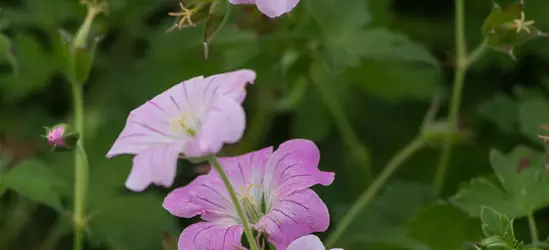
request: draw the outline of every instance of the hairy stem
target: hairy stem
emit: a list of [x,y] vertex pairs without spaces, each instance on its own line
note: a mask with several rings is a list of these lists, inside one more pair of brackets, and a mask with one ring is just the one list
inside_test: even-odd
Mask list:
[[328,237],[326,247],[328,249],[334,246],[345,231],[353,221],[370,201],[374,198],[381,188],[389,179],[395,171],[413,155],[425,145],[425,140],[420,137],[413,140],[394,156],[375,180],[361,195],[353,205],[339,224],[333,233]]
[[252,250],[259,250],[257,243],[254,238],[253,234],[250,228],[250,224],[248,223],[248,219],[245,214],[241,204],[232,185],[225,172],[222,168],[216,156],[208,157],[208,162],[210,162],[218,173],[227,189],[233,204],[242,223],[245,235],[249,243]]
[[[450,126],[457,130],[458,122],[458,115],[461,104],[465,75],[468,67],[482,56],[486,50],[487,45],[485,40],[468,58],[466,48],[465,33],[464,0],[455,0],[455,42],[457,59],[456,57],[456,68],[454,76],[452,94],[448,119]],[[439,195],[443,190],[453,146],[453,136],[449,135],[445,140],[442,149],[433,183],[433,188],[436,195]]]
[[86,214],[85,210],[87,195],[89,173],[87,155],[84,146],[84,107],[83,100],[82,85],[73,81],[72,85],[74,112],[74,124],[76,132],[81,136],[74,151],[75,171],[74,196],[74,209],[73,220],[75,228],[74,237],[74,250],[79,250],[83,249],[83,236],[86,225]]

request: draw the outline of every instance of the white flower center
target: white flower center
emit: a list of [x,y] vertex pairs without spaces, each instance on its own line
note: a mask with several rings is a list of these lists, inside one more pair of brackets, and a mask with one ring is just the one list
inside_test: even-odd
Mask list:
[[243,206],[244,211],[252,224],[256,223],[264,216],[267,211],[266,210],[263,194],[262,190],[259,185],[255,184],[250,184],[246,186],[242,186],[240,192],[239,191],[240,196],[240,200]]
[[176,117],[171,120],[171,129],[173,133],[180,135],[185,135],[190,136],[192,137],[196,135],[199,126],[198,122],[193,113],[181,113]]

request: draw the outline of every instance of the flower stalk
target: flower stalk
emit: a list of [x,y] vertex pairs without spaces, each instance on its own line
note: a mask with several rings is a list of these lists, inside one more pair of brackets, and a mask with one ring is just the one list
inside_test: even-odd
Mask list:
[[250,245],[251,250],[259,250],[259,248],[251,230],[250,225],[241,204],[233,187],[228,177],[225,172],[222,168],[216,156],[212,156],[208,158],[208,162],[212,165],[217,172],[221,178],[223,182],[226,187],[229,194],[232,202],[242,223],[245,235]]
[[[466,49],[465,22],[464,0],[455,0],[455,42],[457,59],[456,57],[456,70],[454,74],[453,87],[448,119],[449,125],[455,127],[452,129],[457,130],[457,123],[459,110],[461,105],[464,83],[466,72],[470,65],[480,58],[488,48],[486,41],[483,41],[468,57]],[[433,187],[435,194],[438,195],[442,192],[444,185],[451,156],[454,140],[452,136],[447,136],[444,142],[434,178]]]
[[83,143],[84,119],[83,97],[82,92],[82,86],[73,82],[72,85],[75,125],[75,129],[81,134],[80,139],[77,144],[77,148],[74,152],[75,170],[74,199],[74,210],[73,221],[75,225],[74,244],[74,250],[81,250],[83,243],[83,232],[86,226],[86,219],[85,210],[87,195],[89,172],[87,156]]
[[84,145],[84,103],[83,88],[84,82],[81,82],[77,76],[76,67],[77,69],[76,55],[76,51],[85,47],[88,40],[91,27],[95,17],[106,10],[106,3],[99,3],[95,0],[83,1],[88,7],[86,18],[72,41],[68,60],[69,64],[67,76],[71,86],[73,106],[74,126],[75,131],[79,134],[79,140],[76,145],[76,149],[74,153],[75,171],[73,215],[74,230],[74,235],[73,250],[82,250],[84,241],[84,232],[87,222],[86,212],[85,210],[87,197],[89,174],[89,168],[87,154]]

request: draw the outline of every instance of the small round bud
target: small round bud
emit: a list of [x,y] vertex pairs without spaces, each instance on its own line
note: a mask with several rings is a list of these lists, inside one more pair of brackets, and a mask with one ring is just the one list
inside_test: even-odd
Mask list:
[[51,128],[46,128],[46,135],[44,136],[47,140],[50,145],[52,145],[54,150],[69,150],[75,147],[79,137],[78,133],[72,132],[69,126],[65,124],[58,124]]

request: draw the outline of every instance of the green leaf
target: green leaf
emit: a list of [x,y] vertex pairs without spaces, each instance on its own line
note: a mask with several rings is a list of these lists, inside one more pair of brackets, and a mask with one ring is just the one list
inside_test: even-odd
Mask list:
[[8,37],[2,34],[0,34],[0,59],[5,59],[11,66],[14,73],[14,74],[18,74],[19,73],[19,69],[17,60],[15,55],[13,51],[12,44]]
[[471,218],[465,213],[457,209],[456,207],[449,204],[436,204],[424,208],[419,211],[408,224],[408,235],[413,238],[429,246],[431,250],[460,250],[463,242],[470,241],[476,241],[480,232],[480,225],[479,221]]
[[370,62],[363,62],[359,68],[348,70],[346,75],[352,83],[360,87],[369,94],[375,95],[381,98],[393,101],[398,101],[412,99],[429,100],[439,89],[442,79],[440,72],[432,67],[427,67],[419,65],[415,65],[392,63]]
[[103,242],[107,242],[110,246],[118,246],[124,249],[145,250],[158,249],[162,242],[162,236],[165,231],[172,232],[176,232],[175,218],[170,215],[162,206],[163,199],[157,195],[152,193],[143,193],[141,194],[119,195],[110,194],[99,196],[92,200],[90,205],[92,216],[90,223],[91,235],[91,240],[98,245]]
[[518,108],[519,116],[520,128],[520,132],[533,142],[541,144],[543,143],[543,140],[538,137],[538,135],[549,135],[549,131],[542,129],[542,125],[549,124],[549,103],[546,99],[536,98],[530,98],[521,103]]
[[56,29],[61,26],[64,21],[69,20],[80,20],[85,14],[85,8],[79,4],[79,1],[63,0],[57,0],[54,5],[49,2],[38,0],[22,0],[19,8],[14,8],[10,6],[6,8],[6,18],[19,26],[35,27],[43,29],[49,32],[53,32]]
[[429,65],[438,68],[439,64],[436,58],[423,46],[413,42],[403,35],[387,29],[381,28],[373,28],[375,29],[362,30],[340,31],[336,34],[327,34],[323,40],[327,55],[331,62],[336,66],[357,66],[361,59],[367,59],[375,61],[389,62],[418,63]]
[[321,141],[325,139],[330,131],[331,125],[331,118],[317,89],[313,89],[312,91],[308,91],[297,105],[292,117],[291,129],[293,137],[304,138],[316,141]]
[[364,59],[368,59],[380,61],[402,62],[419,63],[424,63],[435,67],[439,66],[438,60],[422,45],[411,41],[404,35],[384,28],[375,28],[354,33],[355,36],[349,38],[346,49],[350,52],[358,55]]
[[64,187],[66,187],[63,181],[58,178],[53,171],[46,167],[42,162],[29,160],[19,164],[6,173],[3,178],[3,184],[5,187],[14,191],[20,195],[24,196],[32,200],[49,206],[62,213],[63,209],[61,202],[61,195],[60,190]]
[[303,4],[308,12],[325,32],[332,34],[338,33],[342,31],[355,30],[371,21],[371,15],[367,5],[368,1],[360,0],[348,0],[344,1],[332,0],[305,0]]
[[[434,201],[434,197],[431,192],[430,188],[416,184],[399,182],[393,182],[388,185],[386,190],[377,198],[367,206],[351,224],[348,229],[346,234],[342,237],[341,242],[348,244],[383,243],[389,243],[394,246],[398,246],[413,249],[428,249],[426,246],[407,235],[406,228],[408,222],[421,210],[423,206]],[[344,244],[339,247],[345,247]]]
[[491,182],[485,178],[476,178],[472,180],[469,187],[463,188],[453,197],[450,199],[454,205],[467,212],[472,216],[478,216],[483,206],[489,207],[511,218],[516,218],[524,216],[531,212],[549,205],[549,179],[548,174],[544,169],[544,158],[542,154],[537,152],[532,151],[524,147],[517,147],[506,156],[497,150],[493,150],[490,155],[490,163],[501,185],[501,187]]
[[25,96],[43,88],[54,69],[56,65],[52,63],[53,59],[49,54],[47,54],[37,41],[29,36],[20,35],[14,38],[13,43],[17,50],[20,74],[16,74],[0,75],[0,96],[10,101],[15,101]]
[[490,122],[501,132],[507,134],[514,134],[518,129],[518,118],[519,114],[518,107],[518,102],[506,95],[498,93],[491,98],[484,102],[479,106],[478,111],[479,115],[485,119]]
[[280,98],[274,108],[278,111],[284,112],[291,111],[295,109],[299,106],[301,102],[307,94],[307,90],[309,89],[309,83],[306,77],[302,76],[295,80],[291,87],[284,96]]
[[496,236],[500,236],[504,238],[508,236],[514,238],[514,233],[512,220],[511,220],[506,216],[499,213],[493,209],[488,207],[482,207],[480,217],[482,223],[482,229],[486,237]]

